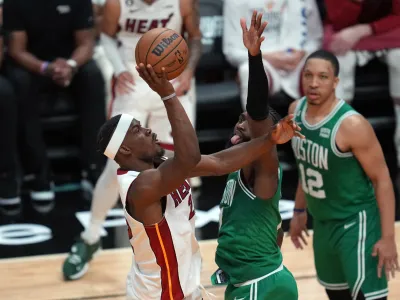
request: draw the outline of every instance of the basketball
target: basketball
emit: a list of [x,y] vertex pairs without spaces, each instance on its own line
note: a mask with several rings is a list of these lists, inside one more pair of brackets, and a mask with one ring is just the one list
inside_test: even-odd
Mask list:
[[167,28],[155,28],[145,33],[140,39],[135,48],[135,57],[137,66],[141,63],[145,65],[150,64],[158,76],[163,75],[161,70],[164,66],[169,81],[179,76],[184,70],[188,62],[189,52],[187,44],[183,37],[175,31]]

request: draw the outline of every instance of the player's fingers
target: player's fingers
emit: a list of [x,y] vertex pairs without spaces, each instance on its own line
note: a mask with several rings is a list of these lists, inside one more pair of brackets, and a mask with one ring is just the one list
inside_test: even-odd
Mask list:
[[258,11],[254,10],[252,16],[251,22],[251,26],[249,27],[254,27],[256,26],[256,22],[257,12]]
[[307,236],[308,238],[310,236],[307,228],[305,227],[303,230],[304,232]]
[[144,65],[145,64],[140,63],[137,70],[138,70],[140,77],[141,77],[147,82],[150,78],[150,77]]
[[268,23],[266,20],[265,23],[264,21],[258,31],[258,36],[261,36],[265,30],[265,29],[268,24]]
[[296,249],[303,249],[301,243],[300,243],[298,238],[294,236],[291,236],[292,243],[293,243]]
[[390,262],[390,266],[391,270],[390,268],[392,278],[395,278],[396,270],[396,265],[395,260],[393,260]]
[[258,31],[261,26],[262,14],[263,13],[258,13],[256,20],[255,29]]
[[161,68],[162,73],[162,77],[164,80],[168,80],[167,75],[166,69],[164,68],[165,67]]
[[300,234],[300,237],[304,244],[307,245],[308,245],[306,238],[302,235],[304,234]]
[[389,279],[391,272],[392,267],[390,261],[391,260],[386,259],[384,263],[384,270],[387,278],[389,281]]
[[294,135],[297,137],[302,138],[300,139],[305,139],[305,136],[299,132],[297,131],[295,131]]
[[258,43],[258,47],[260,47],[262,43],[265,39],[265,37],[261,37],[260,39],[259,37]]
[[150,64],[148,64],[147,67],[148,72],[150,75],[150,79],[151,77],[152,82],[154,82],[154,83],[158,81],[158,77],[154,70]]
[[384,260],[382,256],[379,257],[378,268],[377,272],[378,278],[381,278],[382,272],[382,270],[384,266]]
[[129,75],[125,76],[124,75],[124,79],[125,79],[132,84],[135,84],[133,76],[129,73]]
[[243,33],[244,33],[248,31],[246,23],[246,20],[243,18],[240,19],[240,23]]
[[294,114],[289,114],[285,117],[284,118],[284,119],[290,121],[288,120],[293,120],[294,118]]

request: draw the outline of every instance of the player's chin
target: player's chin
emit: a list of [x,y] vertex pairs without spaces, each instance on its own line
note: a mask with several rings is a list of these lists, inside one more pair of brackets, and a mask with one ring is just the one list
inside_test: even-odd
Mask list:
[[319,98],[307,98],[307,103],[310,105],[319,105],[321,102]]
[[161,147],[162,146],[158,143],[155,144],[155,148],[156,156],[159,157],[164,156],[165,152],[165,149]]

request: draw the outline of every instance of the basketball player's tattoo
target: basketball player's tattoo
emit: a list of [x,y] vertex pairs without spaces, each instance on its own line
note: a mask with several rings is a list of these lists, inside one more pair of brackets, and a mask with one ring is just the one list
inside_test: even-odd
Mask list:
[[[191,37],[189,33],[189,38],[188,45],[190,53],[190,55],[187,68],[191,69],[194,73],[202,53],[202,51],[201,36],[199,36]],[[192,24],[191,28],[194,28],[199,29],[200,23],[199,4],[199,0],[192,0],[192,7],[191,20]]]
[[191,69],[193,72],[194,73],[196,69],[197,65],[202,53],[202,48],[201,39],[199,38],[190,38],[188,42],[189,51],[190,54],[187,68]]

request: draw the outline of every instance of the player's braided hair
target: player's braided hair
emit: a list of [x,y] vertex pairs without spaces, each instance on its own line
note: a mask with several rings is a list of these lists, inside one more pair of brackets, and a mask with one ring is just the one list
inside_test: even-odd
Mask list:
[[104,123],[99,130],[97,137],[97,141],[98,151],[102,153],[104,153],[105,150],[116,128],[121,117],[121,115],[116,115]]
[[[279,121],[281,118],[281,117],[278,112],[271,107],[269,106],[268,112],[269,114],[269,119],[270,117],[273,122],[273,125],[276,125]],[[225,146],[225,148],[229,148],[234,145],[231,142],[231,138],[233,137],[234,133],[233,131],[229,138]]]

